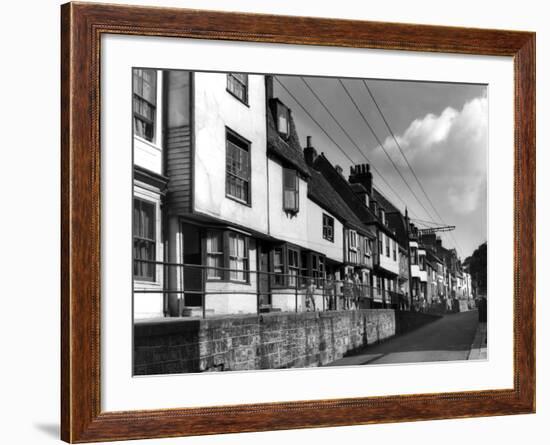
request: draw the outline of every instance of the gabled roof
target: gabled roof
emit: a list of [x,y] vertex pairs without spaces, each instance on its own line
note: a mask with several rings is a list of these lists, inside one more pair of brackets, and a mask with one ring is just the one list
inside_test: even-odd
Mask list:
[[322,152],[315,160],[313,164],[314,168],[321,173],[331,186],[340,196],[346,204],[355,214],[362,223],[369,224],[378,222],[377,218],[374,214],[364,203],[354,191],[348,182],[332,165]]
[[394,212],[400,213],[400,212],[385,196],[380,193],[377,189],[373,188],[373,198],[378,204],[380,206],[384,209],[386,213],[396,213]]
[[386,219],[388,224],[396,233],[399,244],[403,246],[408,246],[409,239],[407,229],[407,223],[404,216],[385,196],[380,193],[377,189],[373,188],[373,198],[386,213]]
[[374,232],[369,227],[365,226],[325,178],[321,173],[310,168],[311,176],[308,183],[308,197],[332,214],[346,225],[355,230],[365,235],[375,236]]
[[289,121],[290,133],[288,139],[284,139],[277,130],[270,102],[275,101],[279,99],[270,99],[267,103],[266,116],[267,114],[267,153],[273,155],[283,161],[290,164],[308,178],[310,174],[307,164],[304,159],[302,149],[299,140],[292,114],[290,114],[290,123]]

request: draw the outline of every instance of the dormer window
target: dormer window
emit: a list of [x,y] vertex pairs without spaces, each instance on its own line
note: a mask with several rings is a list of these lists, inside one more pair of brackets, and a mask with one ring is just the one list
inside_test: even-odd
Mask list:
[[276,107],[276,120],[277,130],[282,137],[288,138],[290,134],[290,110],[286,106],[279,102],[277,102]]
[[380,209],[379,212],[379,216],[382,223],[383,224],[385,225],[386,223],[385,215],[385,211],[382,209]]
[[245,104],[248,104],[248,74],[232,73],[227,73],[227,91],[239,100]]

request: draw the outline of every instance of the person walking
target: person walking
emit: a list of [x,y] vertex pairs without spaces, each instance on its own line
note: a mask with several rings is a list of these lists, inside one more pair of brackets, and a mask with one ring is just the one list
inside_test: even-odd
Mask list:
[[306,310],[309,311],[316,311],[315,300],[314,298],[315,288],[314,280],[311,277],[308,281],[306,288]]

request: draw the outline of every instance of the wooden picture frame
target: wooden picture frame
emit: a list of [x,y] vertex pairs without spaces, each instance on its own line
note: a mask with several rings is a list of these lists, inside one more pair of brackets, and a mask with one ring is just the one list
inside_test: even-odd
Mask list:
[[[61,262],[61,333],[61,437],[70,443],[316,427],[529,413],[535,412],[535,33],[313,18],[95,4],[68,3],[61,7],[61,111],[61,172],[62,225]],[[142,35],[259,42],[485,55],[512,56],[514,61],[515,115],[514,244],[514,291],[514,389],[324,400],[125,412],[102,412],[100,402],[100,230],[100,70],[101,38],[103,34]]]

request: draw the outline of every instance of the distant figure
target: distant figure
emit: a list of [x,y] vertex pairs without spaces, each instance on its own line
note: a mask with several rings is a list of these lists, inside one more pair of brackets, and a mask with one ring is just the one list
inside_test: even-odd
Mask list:
[[359,307],[359,303],[361,295],[361,289],[362,285],[361,281],[357,272],[353,274],[353,303],[354,309],[358,309]]
[[309,311],[316,311],[315,302],[314,296],[315,288],[314,280],[310,278],[306,287],[306,310]]
[[336,310],[336,283],[333,274],[328,274],[325,284],[325,289],[326,307],[329,310]]
[[348,274],[345,274],[343,286],[343,297],[344,309],[349,311],[351,302],[353,295],[352,291],[353,292],[352,288],[353,286],[353,282]]

